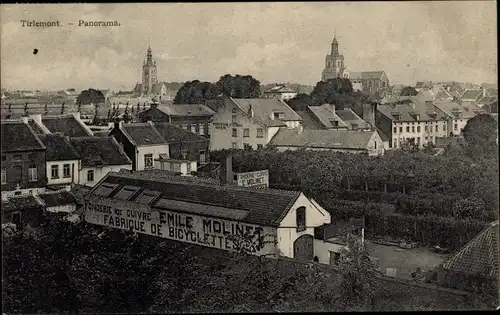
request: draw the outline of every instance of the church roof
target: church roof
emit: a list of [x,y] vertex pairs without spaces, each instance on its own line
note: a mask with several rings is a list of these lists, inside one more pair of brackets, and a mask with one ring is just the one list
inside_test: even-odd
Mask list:
[[362,79],[380,79],[384,73],[384,71],[368,71],[364,72],[361,72]]

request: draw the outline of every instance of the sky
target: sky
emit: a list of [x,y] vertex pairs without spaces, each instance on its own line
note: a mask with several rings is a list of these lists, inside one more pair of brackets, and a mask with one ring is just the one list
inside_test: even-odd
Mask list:
[[[13,4],[0,6],[1,80],[2,88],[43,90],[74,88],[79,89],[96,88],[101,89],[130,90],[141,81],[140,75],[147,48],[150,43],[158,68],[158,80],[168,82],[183,82],[196,79],[215,83],[223,74],[251,75],[262,83],[287,82],[315,85],[319,80],[335,32],[347,68],[351,71],[368,71],[385,70],[391,83],[411,85],[423,80],[497,83],[497,26],[495,1],[447,1],[419,2],[332,2],[246,3],[60,4]],[[119,21],[120,27],[78,27],[79,20],[94,21]],[[22,27],[21,20],[60,21],[61,27]]]

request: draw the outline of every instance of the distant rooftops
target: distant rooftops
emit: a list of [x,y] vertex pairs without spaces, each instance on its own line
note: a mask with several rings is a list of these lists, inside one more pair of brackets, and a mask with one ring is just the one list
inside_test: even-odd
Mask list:
[[308,130],[306,129],[299,133],[297,130],[288,130],[282,129],[274,136],[268,145],[270,146],[287,147],[301,147],[331,149],[339,149],[362,150],[366,149],[368,144],[374,133],[375,132],[346,130]]

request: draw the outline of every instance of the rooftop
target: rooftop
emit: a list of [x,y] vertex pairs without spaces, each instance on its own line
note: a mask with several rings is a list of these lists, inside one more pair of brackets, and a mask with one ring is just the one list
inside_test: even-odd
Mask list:
[[371,125],[360,117],[353,111],[349,108],[347,108],[340,110],[336,110],[335,112],[341,119],[345,123],[352,126],[354,124],[356,124],[358,128],[362,129],[371,128]]
[[43,134],[38,136],[43,143],[47,147],[46,156],[46,161],[58,161],[77,160],[81,159],[78,153],[66,137],[60,134]]
[[83,167],[90,167],[110,165],[127,165],[132,163],[128,157],[120,148],[120,146],[113,137],[79,137],[77,138],[71,138],[70,141],[73,147],[74,147],[81,157]]
[[161,111],[170,116],[211,116],[215,114],[213,110],[206,106],[201,104],[173,104],[169,105],[159,105],[158,108]]
[[314,130],[323,129],[323,127],[316,122],[311,115],[313,115],[312,114],[305,110],[297,110],[296,113],[303,119],[302,124],[302,125],[305,129],[309,129]]
[[72,113],[68,115],[50,116],[42,116],[42,122],[52,133],[61,132],[65,135],[71,137],[78,137],[91,136],[92,134],[88,132],[84,126],[84,123],[77,119]]
[[[251,106],[254,116],[254,117],[263,123],[267,126],[282,126],[284,125],[283,121],[300,121],[303,119],[283,101],[279,99],[270,98],[270,99],[259,98],[249,99],[243,99],[229,98],[230,101],[247,115]],[[277,119],[271,119],[273,113],[282,113],[284,117]]]
[[300,133],[296,130],[290,130],[282,129],[273,137],[268,146],[283,146],[317,148],[340,149],[348,149],[361,150],[366,148],[374,132],[346,130],[309,130],[305,129]]
[[152,123],[129,123],[127,124],[121,124],[120,129],[129,140],[130,141],[137,146],[157,145],[166,144],[168,143],[162,136],[160,132],[156,129]]
[[296,91],[285,86],[279,85],[278,85],[264,92],[267,93],[296,93]]
[[[316,117],[323,125],[325,128],[342,127],[347,127],[347,124],[337,115],[336,111],[332,105],[328,104],[324,104],[319,106],[308,106],[309,111],[313,113]],[[338,126],[334,124],[335,121],[338,122]]]
[[447,120],[448,116],[444,113],[436,109],[432,104],[428,104],[424,102],[417,101],[412,103],[404,104],[394,104],[378,105],[377,109],[380,113],[384,115],[390,119],[396,121],[407,121],[411,122],[418,121],[430,121]]
[[2,200],[1,205],[2,212],[9,212],[19,210],[24,210],[28,208],[31,208],[43,206],[40,203],[34,196],[30,195],[25,195],[23,196],[17,196],[11,197],[7,200]]
[[460,100],[477,100],[483,95],[483,91],[479,89],[468,89],[461,95]]
[[[146,190],[150,192],[159,192],[159,197],[149,202],[153,208],[158,208],[229,219],[267,226],[277,226],[282,217],[289,209],[299,196],[300,192],[269,189],[258,189],[230,186],[217,185],[209,183],[192,182],[192,178],[179,176],[165,176],[161,178],[152,179],[132,174],[121,174],[111,171],[100,183],[93,188],[90,194],[107,198],[115,199],[117,195],[127,200],[134,201]],[[126,191],[121,189],[126,186],[135,188],[135,192],[127,196],[123,195]]]
[[27,151],[34,150],[47,149],[46,148],[30,126],[21,120],[1,120],[1,152],[8,152]]
[[59,191],[61,192],[39,194],[38,196],[44,203],[46,207],[52,207],[66,205],[71,204],[75,204],[77,200],[75,196],[70,192],[66,191]]
[[155,127],[166,141],[170,143],[174,142],[193,141],[208,141],[207,139],[199,135],[184,129],[172,124],[166,123],[154,123]]
[[442,264],[442,268],[450,270],[465,272],[471,274],[479,274],[492,277],[498,277],[499,253],[499,234],[498,221],[492,223],[468,243],[449,259]]
[[457,118],[457,115],[454,113],[461,113],[461,117],[465,119],[471,118],[482,112],[481,108],[473,104],[464,105],[459,103],[455,102],[435,101],[433,104],[438,108],[449,116],[453,118]]

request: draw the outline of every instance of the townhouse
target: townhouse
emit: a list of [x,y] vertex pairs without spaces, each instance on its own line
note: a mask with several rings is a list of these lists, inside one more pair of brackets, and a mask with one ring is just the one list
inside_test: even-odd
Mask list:
[[206,106],[201,104],[173,104],[172,101],[166,101],[159,104],[154,102],[149,108],[143,111],[138,114],[139,120],[142,122],[152,121],[153,122],[166,122],[180,126],[184,129],[203,136],[210,136],[210,129],[209,127],[212,117],[215,113],[213,110]]
[[169,154],[169,146],[167,141],[162,136],[159,131],[155,128],[153,123],[150,121],[146,123],[129,123],[117,122],[110,134],[112,136],[123,146],[123,149],[132,162],[132,170],[136,171],[139,170],[151,169],[155,167],[155,160],[160,159],[160,155],[164,158],[168,158]]
[[46,147],[38,137],[33,129],[24,120],[1,120],[1,153],[2,157],[1,168],[1,182],[2,198],[15,195],[32,194],[39,192],[43,192],[47,183],[46,172]]
[[378,105],[375,116],[375,121],[377,128],[391,139],[390,148],[400,148],[403,143],[412,143],[420,147],[429,143],[435,143],[437,137],[447,137],[448,133],[448,116],[433,106],[431,102],[427,102],[411,101],[411,103]]
[[280,128],[288,128],[286,129],[298,128],[301,124],[302,118],[283,101],[279,99],[244,99],[224,98],[218,107],[216,114],[215,113],[211,127],[210,150],[227,149],[257,149],[265,147]]
[[457,136],[461,135],[462,130],[466,125],[468,120],[481,113],[485,113],[485,111],[478,106],[472,103],[463,105],[457,102],[450,102],[436,101],[432,104],[441,112],[445,114],[448,118],[447,128],[450,137],[453,136]]

